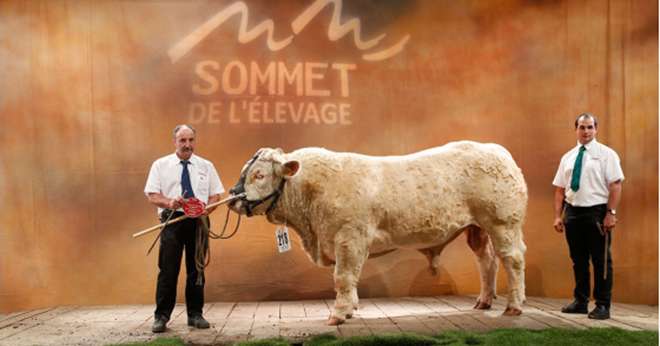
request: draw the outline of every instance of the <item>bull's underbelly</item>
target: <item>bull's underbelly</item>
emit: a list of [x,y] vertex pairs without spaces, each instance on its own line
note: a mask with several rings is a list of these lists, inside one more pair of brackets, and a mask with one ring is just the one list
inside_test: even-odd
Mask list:
[[456,234],[460,232],[473,223],[465,223],[448,226],[445,228],[420,228],[413,230],[377,230],[369,250],[370,253],[376,253],[396,248],[423,249],[434,247],[448,243],[455,238]]
[[[471,221],[459,224],[455,223],[447,225],[444,227],[415,228],[414,230],[400,229],[378,229],[370,235],[370,245],[368,251],[370,256],[382,254],[392,250],[401,248],[418,250],[431,248],[444,245],[456,238],[457,235],[465,230],[465,228],[477,224]],[[334,265],[336,261],[334,242],[326,241],[318,243],[306,250],[313,262],[320,266],[327,266]]]

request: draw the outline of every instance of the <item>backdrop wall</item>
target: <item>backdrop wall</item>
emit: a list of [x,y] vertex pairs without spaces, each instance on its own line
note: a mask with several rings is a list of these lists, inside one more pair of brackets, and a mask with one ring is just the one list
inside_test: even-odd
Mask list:
[[[619,152],[625,176],[619,224],[613,236],[614,301],[658,304],[658,2],[650,0],[576,1],[353,1],[332,0],[271,2],[263,1],[0,1],[0,197],[0,312],[67,304],[122,304],[154,302],[157,255],[144,256],[155,234],[134,240],[131,234],[158,222],[142,191],[150,165],[156,158],[173,152],[171,130],[178,123],[191,123],[198,128],[197,153],[214,162],[227,189],[235,183],[242,165],[259,147],[280,147],[287,151],[310,145],[374,155],[401,155],[460,139],[499,143],[509,149],[526,176],[530,199],[525,230],[528,296],[570,297],[572,293],[572,270],[564,237],[552,230],[552,179],[561,156],[575,144],[573,119],[586,110],[600,116],[599,140]],[[207,301],[333,298],[332,269],[315,267],[304,254],[296,237],[292,251],[278,255],[273,227],[261,218],[244,219],[239,233],[230,240],[212,242],[206,289]],[[439,277],[431,276],[421,253],[403,250],[366,262],[359,288],[361,297],[478,293],[478,267],[463,235],[445,249]],[[224,207],[211,217],[216,229],[224,222]],[[503,270],[498,279],[501,295],[507,286]]]

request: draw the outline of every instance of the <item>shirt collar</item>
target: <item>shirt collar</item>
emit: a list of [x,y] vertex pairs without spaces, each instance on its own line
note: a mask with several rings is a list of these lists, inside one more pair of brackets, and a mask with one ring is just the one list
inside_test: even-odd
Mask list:
[[[595,137],[593,140],[592,140],[588,143],[584,145],[584,146],[588,152],[596,147],[598,142],[597,141]],[[578,140],[577,142],[577,146],[575,146],[579,149],[582,145],[583,146]]]
[[[181,159],[177,156],[176,152],[172,154],[171,157],[170,161],[172,165],[176,165],[180,164]],[[190,165],[194,165],[193,166],[198,163],[198,159],[194,152],[188,160]]]
[[[592,157],[596,158],[600,157],[599,143],[597,141],[595,137],[593,140],[583,146],[586,148],[586,152],[588,152],[590,157]],[[576,147],[578,151],[582,144],[578,141]]]

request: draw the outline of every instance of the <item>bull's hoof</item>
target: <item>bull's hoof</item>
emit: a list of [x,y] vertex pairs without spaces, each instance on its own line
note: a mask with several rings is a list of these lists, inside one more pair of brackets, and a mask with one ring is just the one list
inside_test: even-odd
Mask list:
[[503,313],[504,316],[518,316],[522,314],[522,310],[512,307],[507,307],[505,311]]
[[346,317],[346,319],[351,319],[353,316],[353,314],[347,314]]
[[485,303],[486,302],[477,301],[477,302],[473,308],[475,309],[484,310],[488,310],[491,308],[491,304]]
[[326,324],[330,326],[336,326],[344,323],[346,321],[335,316],[330,316]]
[[478,297],[474,306],[473,309],[486,310],[490,309],[491,307],[492,300],[490,299],[483,299],[480,297]]

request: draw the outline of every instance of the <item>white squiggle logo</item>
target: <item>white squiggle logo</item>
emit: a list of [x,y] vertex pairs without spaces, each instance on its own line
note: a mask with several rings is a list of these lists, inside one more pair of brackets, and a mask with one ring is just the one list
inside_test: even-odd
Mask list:
[[[359,18],[352,18],[344,23],[340,23],[340,16],[342,8],[342,0],[317,0],[297,17],[291,24],[294,35],[289,36],[281,40],[273,39],[274,23],[271,19],[265,20],[250,29],[247,28],[248,16],[248,7],[244,2],[240,1],[234,3],[222,10],[169,49],[168,54],[172,63],[176,63],[194,47],[207,37],[210,33],[232,16],[239,14],[241,18],[238,35],[238,42],[245,44],[267,32],[267,46],[272,51],[278,51],[288,46],[292,41],[294,36],[298,34],[328,5],[334,5],[332,18],[328,28],[328,38],[332,41],[336,41],[352,32],[355,45],[359,50],[367,50],[376,46],[386,35],[382,34],[371,40],[363,41],[361,37],[361,26]],[[411,36],[407,34],[395,44],[380,50],[362,55],[363,59],[369,61],[378,61],[387,59],[401,52]]]

